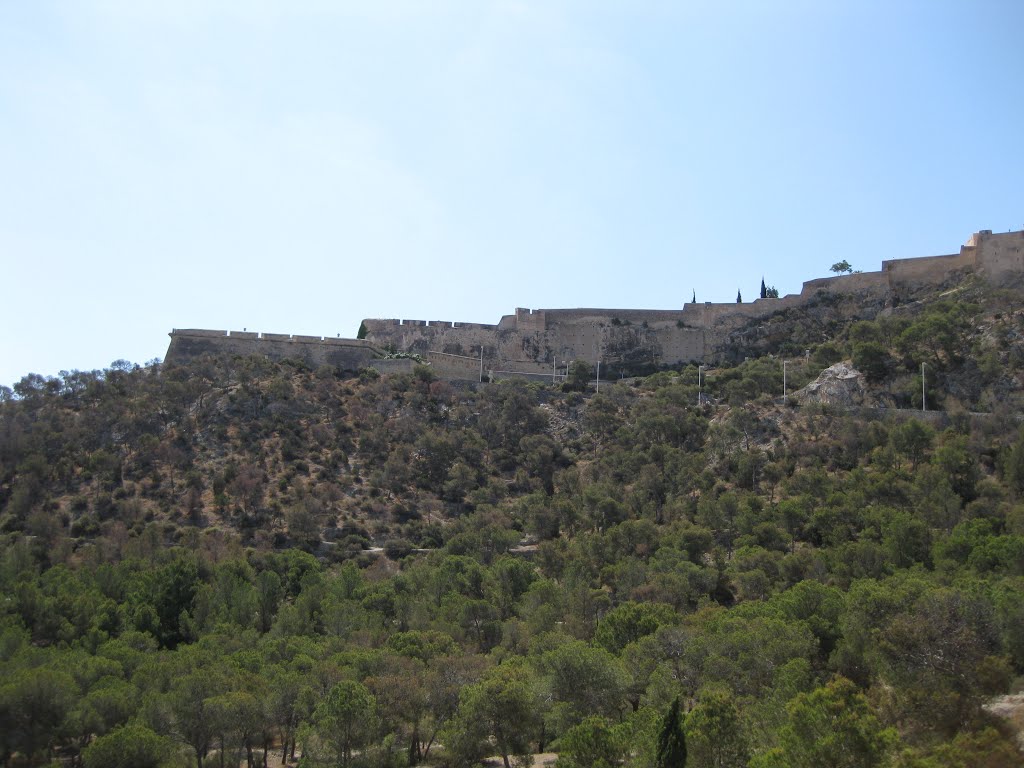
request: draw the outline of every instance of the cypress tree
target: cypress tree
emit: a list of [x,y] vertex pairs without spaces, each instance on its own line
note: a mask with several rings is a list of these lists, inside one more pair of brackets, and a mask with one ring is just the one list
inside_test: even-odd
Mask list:
[[738,290],[737,294],[736,303],[742,303],[742,299],[740,290]]
[[696,303],[696,300],[695,291],[694,289],[693,296],[691,302],[692,303]]
[[663,720],[658,737],[656,756],[656,768],[685,768],[687,756],[685,737],[680,707],[679,697],[677,696]]
[[767,290],[763,276],[762,278],[760,292],[760,298],[767,298]]

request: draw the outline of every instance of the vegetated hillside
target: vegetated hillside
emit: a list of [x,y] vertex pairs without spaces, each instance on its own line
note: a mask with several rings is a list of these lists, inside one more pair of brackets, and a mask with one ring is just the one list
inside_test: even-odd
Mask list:
[[40,765],[56,756],[88,767],[118,765],[130,746],[137,765],[255,764],[301,754],[305,765],[473,765],[482,755],[559,751],[561,766],[659,766],[658,745],[672,742],[671,704],[682,706],[689,766],[1012,766],[1022,762],[1007,725],[985,712],[982,703],[1019,685],[1024,663],[1024,449],[1019,420],[1023,320],[1010,296],[969,285],[953,295],[920,298],[869,321],[850,316],[817,341],[789,334],[802,353],[786,369],[789,394],[838,360],[850,358],[866,378],[869,402],[919,409],[923,361],[929,407],[944,413],[781,403],[783,335],[743,330],[759,357],[704,372],[700,407],[695,366],[584,392],[518,383],[458,385],[436,380],[425,366],[408,375],[341,378],[333,371],[252,359],[206,360],[179,367],[115,365],[108,371],[25,377],[0,404],[0,759]]

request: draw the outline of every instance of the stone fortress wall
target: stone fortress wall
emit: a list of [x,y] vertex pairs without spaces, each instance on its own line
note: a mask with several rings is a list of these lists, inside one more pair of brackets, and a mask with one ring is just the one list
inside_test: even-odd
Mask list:
[[170,335],[171,340],[165,359],[166,363],[178,363],[207,354],[221,355],[262,356],[275,360],[298,359],[313,367],[328,365],[347,370],[359,370],[381,356],[381,351],[368,341],[363,340],[281,334],[197,329],[173,329]]
[[366,340],[358,340],[217,331],[173,330],[167,360],[171,362],[204,353],[262,354],[275,359],[298,357],[313,365],[335,365],[349,370],[365,366],[385,350],[420,354],[442,378],[476,380],[480,377],[480,352],[483,348],[485,376],[494,371],[542,375],[573,360],[602,361],[610,365],[673,364],[707,360],[732,332],[746,322],[806,304],[826,293],[894,298],[930,285],[939,285],[973,273],[998,285],[1012,275],[1024,275],[1024,231],[995,234],[985,229],[973,235],[957,254],[883,261],[881,271],[843,275],[804,282],[801,293],[743,303],[685,303],[681,309],[657,310],[580,308],[576,309],[516,309],[514,314],[504,316],[496,325],[458,322],[387,319],[365,319]]

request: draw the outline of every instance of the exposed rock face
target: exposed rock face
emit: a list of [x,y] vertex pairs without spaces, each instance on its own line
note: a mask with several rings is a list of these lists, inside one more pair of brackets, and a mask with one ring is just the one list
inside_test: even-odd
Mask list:
[[823,371],[816,380],[792,395],[800,404],[815,403],[848,407],[852,406],[871,405],[867,400],[867,393],[863,374],[844,361],[833,365]]

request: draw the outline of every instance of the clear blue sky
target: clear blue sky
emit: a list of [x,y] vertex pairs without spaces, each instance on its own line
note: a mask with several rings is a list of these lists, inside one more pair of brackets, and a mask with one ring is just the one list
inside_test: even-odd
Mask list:
[[1024,229],[1024,4],[1018,0],[701,1],[691,2],[332,0],[0,0],[0,260],[4,317],[0,332],[0,385],[33,373],[107,367],[115,358],[141,362],[164,356],[170,328],[197,327],[354,336],[363,316],[494,322],[517,306],[673,308],[689,300],[754,299],[762,276],[785,295],[843,258],[862,270],[879,269],[881,259],[955,252],[974,230]]

